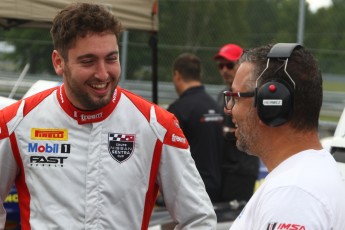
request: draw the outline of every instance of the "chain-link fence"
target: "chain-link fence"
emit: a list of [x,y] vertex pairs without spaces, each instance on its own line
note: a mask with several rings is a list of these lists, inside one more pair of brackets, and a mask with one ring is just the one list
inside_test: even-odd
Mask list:
[[337,1],[329,8],[314,12],[310,11],[308,5],[305,5],[304,17],[300,19],[300,0],[159,0],[159,17],[160,21],[159,40],[159,79],[169,81],[171,74],[169,67],[176,56],[182,52],[193,52],[200,56],[204,65],[204,82],[214,84],[221,84],[221,79],[214,63],[213,57],[221,46],[227,43],[236,43],[245,48],[249,48],[263,44],[279,42],[297,42],[299,25],[305,26],[302,32],[303,44],[310,49],[319,60],[323,72],[328,74],[341,75],[345,74],[343,66],[345,59],[345,29],[342,25],[345,20],[344,10],[345,6],[345,1]]

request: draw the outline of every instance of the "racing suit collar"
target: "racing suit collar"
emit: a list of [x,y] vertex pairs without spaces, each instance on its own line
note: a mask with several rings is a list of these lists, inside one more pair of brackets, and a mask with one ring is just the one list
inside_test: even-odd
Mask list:
[[108,117],[114,109],[116,106],[120,98],[121,93],[121,89],[118,85],[114,92],[113,97],[109,104],[99,109],[92,111],[83,111],[78,109],[71,104],[66,95],[64,87],[64,83],[58,88],[57,93],[57,97],[60,105],[65,112],[71,117],[76,120],[77,120],[78,124],[84,124],[98,122],[102,121]]

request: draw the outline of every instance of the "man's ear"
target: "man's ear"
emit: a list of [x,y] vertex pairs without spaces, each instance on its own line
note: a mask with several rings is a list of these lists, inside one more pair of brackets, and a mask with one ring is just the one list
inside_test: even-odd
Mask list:
[[181,75],[179,71],[178,70],[174,70],[174,77],[176,81],[181,81]]
[[54,50],[52,53],[52,61],[55,71],[58,76],[62,76],[64,71],[63,64],[64,66],[64,61],[63,59],[57,50]]

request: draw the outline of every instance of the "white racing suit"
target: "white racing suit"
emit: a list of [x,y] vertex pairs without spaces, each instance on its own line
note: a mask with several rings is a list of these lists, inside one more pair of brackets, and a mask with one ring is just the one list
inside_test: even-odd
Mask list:
[[[68,100],[63,85],[22,100],[0,111],[0,196],[2,204],[14,182],[18,191],[22,230],[72,229],[120,229],[147,229],[159,188],[164,195],[166,207],[176,223],[178,229],[215,229],[216,217],[211,203],[190,153],[188,143],[174,116],[163,109],[119,87],[115,91],[111,102],[103,108],[92,112],[78,111]],[[0,205],[0,229],[4,227],[6,214]]]

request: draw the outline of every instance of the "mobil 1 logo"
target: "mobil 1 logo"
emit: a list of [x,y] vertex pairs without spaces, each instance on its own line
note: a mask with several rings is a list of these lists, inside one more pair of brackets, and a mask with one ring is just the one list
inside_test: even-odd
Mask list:
[[28,146],[28,150],[30,161],[30,166],[38,166],[59,167],[63,167],[65,161],[68,157],[68,155],[71,151],[71,145],[69,144],[51,144],[47,143],[43,144],[35,143],[29,143]]

